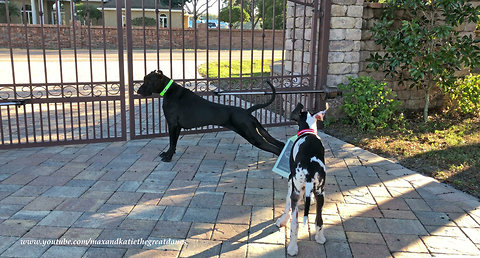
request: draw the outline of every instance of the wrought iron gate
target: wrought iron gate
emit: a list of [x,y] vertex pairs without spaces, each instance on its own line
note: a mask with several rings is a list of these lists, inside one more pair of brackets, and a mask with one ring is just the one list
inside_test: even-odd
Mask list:
[[[132,7],[131,2],[127,0],[125,9],[128,59],[130,122],[130,138],[135,139],[168,135],[166,122],[162,110],[162,98],[158,95],[146,98],[135,94],[145,75],[154,70],[160,70],[178,83],[213,102],[243,107],[247,108],[254,104],[265,102],[271,96],[266,96],[269,89],[264,80],[271,80],[277,88],[277,96],[275,102],[265,109],[254,112],[256,116],[264,126],[276,126],[290,124],[288,117],[296,102],[303,102],[310,110],[320,107],[326,76],[330,15],[330,1],[308,0],[265,0],[251,1],[250,12],[250,19],[259,23],[232,22],[233,1],[222,7],[219,0],[206,0],[202,20],[198,11],[197,2],[193,0],[192,22],[188,26],[185,22],[174,24],[173,19],[178,13],[171,0],[167,2],[156,0],[153,7],[155,11],[154,16],[148,16],[148,10],[153,6],[146,6],[146,1],[141,1],[141,5]],[[223,130],[217,126],[207,126],[186,131],[182,133],[195,133]],[[210,18],[212,13],[222,18],[222,11],[228,15],[225,28],[220,20]],[[137,10],[137,26],[132,26],[132,9]],[[269,74],[264,73],[264,66],[270,59],[272,68]],[[260,74],[253,74],[255,62],[260,63]],[[155,20],[153,28],[146,25],[149,18]],[[274,13],[268,21],[266,14],[267,9]],[[247,9],[243,1],[235,1],[243,9]],[[239,67],[240,72],[236,74],[232,71],[232,67]],[[186,17],[185,8],[180,8],[181,16]],[[167,25],[161,22],[161,15],[167,18]],[[287,13],[293,13],[292,17],[287,19]],[[202,75],[196,70],[201,68]],[[168,12],[162,14],[162,8]],[[242,11],[240,20],[244,20]],[[266,2],[272,6],[266,7]]]
[[[218,0],[204,0],[206,8],[202,10],[196,0],[189,2],[191,13],[186,11],[184,0],[124,0],[103,2],[83,1],[83,16],[74,8],[76,2],[35,0],[39,10],[50,10],[50,13],[27,12],[26,0],[22,0],[20,17],[9,16],[9,0],[5,0],[6,24],[0,24],[0,30],[6,37],[0,38],[0,47],[7,47],[6,51],[0,50],[0,65],[4,73],[0,81],[0,148],[24,147],[125,140],[129,129],[131,139],[165,136],[168,132],[162,109],[162,98],[157,95],[145,99],[135,93],[147,72],[161,70],[182,85],[211,101],[245,108],[267,101],[269,88],[263,81],[268,79],[276,85],[278,95],[272,105],[254,113],[264,126],[275,126],[289,124],[288,116],[296,103],[301,102],[311,109],[318,109],[326,78],[330,4],[329,0],[251,0],[248,5],[243,0],[231,1],[225,6]],[[250,23],[246,22],[241,11],[240,22],[233,22],[235,4],[245,9],[250,9]],[[192,133],[223,130],[215,125],[191,130],[184,133]],[[100,19],[91,17],[93,8],[102,12]],[[212,18],[212,14],[222,18],[225,22]],[[68,13],[78,17],[69,20]]]
[[[92,28],[88,11],[85,20],[86,27],[79,22],[72,22],[68,25],[60,25],[58,11],[56,24],[46,24],[47,15],[42,11],[32,17],[28,12],[21,11],[21,22],[17,23],[10,22],[16,17],[9,15],[8,0],[5,0],[6,22],[2,28],[7,34],[7,50],[4,54],[9,56],[10,64],[3,72],[0,87],[0,148],[26,147],[122,140],[126,140],[126,122],[123,41],[118,39],[117,52],[107,51],[107,35],[103,16],[99,26]],[[123,39],[121,8],[116,14],[119,23],[116,38]],[[63,8],[74,12],[74,1],[70,0],[68,9],[66,2]],[[41,0],[37,2],[40,10],[46,10],[43,4],[48,2]],[[25,0],[23,0],[20,10],[27,10]],[[100,49],[92,49],[94,40]],[[118,69],[118,75],[106,71]],[[33,21],[38,23],[36,26],[28,23]],[[87,10],[91,3],[86,1]],[[105,9],[102,0],[101,10]],[[55,3],[60,7],[60,0]],[[69,40],[64,39],[68,36]]]

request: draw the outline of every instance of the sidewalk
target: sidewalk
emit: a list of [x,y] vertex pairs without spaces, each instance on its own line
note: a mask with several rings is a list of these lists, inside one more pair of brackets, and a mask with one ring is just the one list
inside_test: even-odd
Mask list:
[[[279,229],[272,223],[283,213],[287,188],[287,180],[270,171],[276,159],[274,155],[257,149],[232,131],[182,136],[172,163],[162,163],[157,155],[168,146],[168,137],[120,142],[10,150],[0,150],[0,257],[156,257],[220,256],[225,257],[286,257],[289,230]],[[314,224],[299,225],[299,257],[421,257],[457,255],[480,256],[480,201],[475,198],[371,153],[324,134],[320,134],[326,148],[327,182],[324,216],[326,243],[321,246],[314,241]],[[296,133],[296,127],[269,128],[273,136],[283,140]],[[72,244],[77,240],[89,240],[90,245]],[[310,214],[309,222],[314,222],[315,214]]]

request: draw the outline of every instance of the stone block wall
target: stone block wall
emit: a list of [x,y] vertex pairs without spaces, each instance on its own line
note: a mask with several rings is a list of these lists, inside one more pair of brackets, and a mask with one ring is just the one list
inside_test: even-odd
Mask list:
[[[287,2],[287,12],[285,36],[285,53],[284,72],[289,75],[291,74],[295,75],[306,74],[311,69],[310,64],[310,44],[312,32],[312,19],[313,9],[312,7],[296,4],[292,2]],[[303,82],[297,81],[293,86],[300,86]]]
[[[377,52],[381,54],[382,50],[381,46],[376,45],[372,38],[370,30],[382,12],[383,5],[379,3],[364,2],[364,0],[332,0],[329,39],[328,62],[328,71],[326,81],[326,85],[321,85],[329,91],[337,91],[337,85],[348,82],[348,77],[371,76],[377,80],[386,80],[396,94],[398,99],[402,101],[404,108],[413,109],[419,109],[423,107],[425,94],[423,90],[412,89],[405,85],[400,85],[396,82],[386,79],[384,72],[378,72],[366,68],[368,64],[367,59],[370,55]],[[298,35],[298,31],[302,31],[303,27],[293,25],[293,17],[301,17],[295,19],[307,19],[312,20],[311,15],[312,11],[307,12],[307,16],[302,18],[302,11],[294,13],[292,9],[293,4],[288,4],[287,9],[286,54],[285,70],[294,74],[300,74],[303,66],[303,73],[308,73],[310,66],[309,59],[300,60],[296,52],[300,50],[304,44],[308,46],[310,42],[310,38],[296,37],[296,41],[292,41],[293,35]],[[431,97],[432,107],[441,105],[443,102],[443,97],[439,90],[434,90]],[[467,24],[458,29],[463,35],[475,33],[475,24]],[[479,1],[473,1],[474,5],[478,5]],[[309,52],[309,48],[305,47],[305,51]],[[311,29],[311,23],[308,29]]]
[[[326,80],[326,84],[321,87],[327,87],[335,92],[338,84],[347,82],[347,76],[357,76],[359,69],[361,38],[362,32],[363,0],[332,0],[330,28],[329,35],[328,72]],[[310,62],[310,50],[313,9],[314,8],[297,4],[295,11],[294,3],[288,2],[287,9],[286,41],[285,70],[288,74],[307,74],[312,68]],[[315,46],[316,53],[318,53],[318,46]],[[314,71],[318,70],[315,64]],[[319,19],[319,25],[318,32],[320,27],[320,16]],[[303,49],[305,53],[301,55]]]
[[338,84],[346,83],[349,76],[356,77],[359,72],[360,67],[359,65],[360,57],[363,15],[363,0],[332,0],[331,12],[330,37],[328,59],[328,73],[326,82],[326,86],[331,90],[335,90]]
[[[321,88],[326,88],[330,92],[336,92],[338,84],[347,82],[347,76],[357,76],[359,70],[361,39],[362,32],[363,0],[332,0],[330,26],[329,30],[325,32],[321,32],[322,25],[321,23],[322,19],[321,14],[323,10],[319,12],[317,32],[329,35],[328,49],[329,47],[326,80],[326,85],[320,85]],[[318,44],[311,46],[314,10],[313,7],[288,2],[287,5],[285,55],[284,75],[308,75],[313,70],[316,75],[320,62],[312,64],[310,58],[311,50],[314,50],[318,58],[319,53]],[[303,80],[297,80],[290,87],[308,86],[310,81],[309,77],[305,76]],[[276,75],[281,75],[281,69],[274,67],[273,72]],[[313,1],[305,0],[307,4]],[[297,103],[290,103],[291,106]]]
[[[72,48],[76,45],[77,48],[86,48],[90,45],[94,48],[103,48],[104,40],[105,35],[105,44],[107,49],[117,47],[117,27],[107,27],[104,29],[100,26],[83,26],[78,22],[75,23],[75,38],[72,26],[60,26],[45,24],[43,27],[43,36],[45,49],[57,49],[59,42],[62,48]],[[243,31],[235,29],[231,31],[232,40],[231,45],[232,49],[239,49],[242,47],[245,49],[273,49],[281,49],[283,42],[283,30],[252,30],[244,29]],[[195,34],[195,30],[187,27],[183,32],[181,28],[172,28],[172,41],[170,45],[170,37],[168,28],[161,28],[158,32],[159,36],[158,43],[160,49],[177,48],[185,47],[192,50],[195,46],[195,35],[197,36],[196,48],[203,49],[207,49],[207,28],[200,26]],[[145,28],[145,42],[143,35],[144,31],[143,27],[132,27],[132,32],[133,48],[143,48],[145,43],[147,49],[156,49],[157,45],[157,32],[155,27],[149,27]],[[10,24],[10,35],[13,48],[26,48],[26,38],[24,25],[20,24]],[[42,48],[42,27],[39,25],[29,25],[27,29],[28,44],[30,48]],[[220,49],[230,49],[230,30],[226,29],[220,29]],[[5,48],[9,46],[9,37],[7,24],[0,24],[0,46]],[[208,45],[210,49],[214,49],[218,47],[218,29],[208,29]],[[126,32],[124,27],[124,44],[126,47]],[[60,32],[60,41],[58,38],[58,29]],[[254,41],[252,41],[252,32]]]

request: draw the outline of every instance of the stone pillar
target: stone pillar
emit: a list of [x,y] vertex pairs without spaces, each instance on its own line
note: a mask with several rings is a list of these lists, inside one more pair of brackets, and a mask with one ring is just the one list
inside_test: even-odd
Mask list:
[[[350,76],[354,77],[358,76],[360,64],[360,52],[362,35],[363,7],[364,0],[332,0],[330,29],[329,34],[330,40],[329,44],[328,65],[328,70],[326,86],[332,91],[336,91],[337,85],[348,81],[347,77]],[[303,68],[303,74],[308,74],[311,68],[310,59],[310,45],[312,24],[313,8],[297,4],[296,11],[292,2],[288,2],[287,7],[286,37],[285,48],[285,64],[284,69],[286,73],[296,75],[301,74]],[[305,33],[302,32],[305,26]],[[302,56],[302,49],[305,51]],[[298,86],[294,84],[293,87]]]
[[[293,3],[294,2],[287,2],[286,34],[285,49],[285,59],[284,70],[285,74],[292,75],[309,74],[310,68],[310,45],[312,34],[312,24],[313,8],[311,7]],[[310,81],[302,81],[298,78],[293,80],[293,84],[292,87],[298,87],[309,82]]]
[[363,0],[332,0],[331,12],[330,37],[328,60],[328,64],[327,87],[334,91],[336,90],[338,84],[349,82],[347,76],[358,77],[360,63],[361,38],[362,32]]

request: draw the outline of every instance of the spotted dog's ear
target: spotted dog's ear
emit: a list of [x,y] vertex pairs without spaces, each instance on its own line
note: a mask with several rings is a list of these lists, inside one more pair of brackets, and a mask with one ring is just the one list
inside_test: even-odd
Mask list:
[[328,103],[326,103],[326,109],[322,111],[318,112],[312,116],[317,120],[323,121],[324,119],[325,114],[326,116],[326,112],[328,109]]
[[301,103],[298,103],[294,110],[291,113],[290,119],[293,121],[297,121],[297,123],[300,119],[301,112],[304,107]]
[[318,112],[312,116],[317,120],[323,121],[324,119],[325,113],[326,115],[326,110],[324,110],[322,111]]

